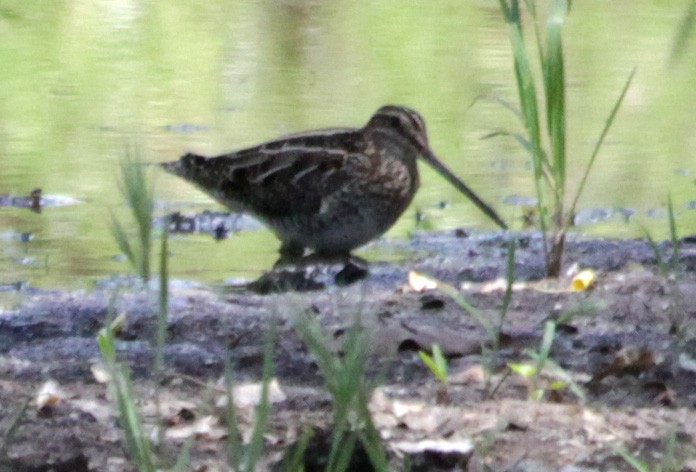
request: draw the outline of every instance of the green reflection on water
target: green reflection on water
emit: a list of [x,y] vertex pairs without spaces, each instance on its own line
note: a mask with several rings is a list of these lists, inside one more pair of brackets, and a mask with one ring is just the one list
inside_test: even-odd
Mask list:
[[[361,126],[382,103],[402,103],[421,111],[428,125],[431,145],[475,190],[513,221],[523,210],[500,203],[510,194],[532,195],[532,184],[525,154],[509,139],[480,140],[482,136],[499,129],[519,129],[515,116],[488,100],[473,101],[482,94],[515,101],[507,37],[494,1],[439,1],[322,2],[307,0],[236,2],[78,0],[26,2],[4,1],[0,8],[0,193],[24,194],[39,186],[48,194],[66,194],[86,201],[84,205],[47,209],[39,215],[17,208],[0,208],[0,283],[24,280],[39,286],[82,286],[92,279],[128,270],[126,264],[113,260],[116,250],[108,229],[109,212],[124,212],[116,184],[117,163],[127,146],[136,146],[149,162],[171,160],[188,150],[216,154],[296,131],[331,126]],[[588,0],[573,7],[566,33],[569,94],[569,175],[578,175],[628,72],[637,64],[639,72],[594,170],[580,208],[630,207],[637,211],[634,224],[612,223],[581,228],[590,233],[617,236],[640,236],[639,223],[648,226],[656,237],[667,236],[667,219],[647,217],[648,209],[664,207],[667,191],[672,193],[682,234],[696,231],[696,211],[684,209],[687,202],[696,199],[693,150],[696,141],[695,62],[693,53],[672,68],[668,64],[671,42],[683,12],[681,2]],[[174,275],[212,282],[235,276],[250,277],[273,264],[278,243],[268,232],[243,233],[219,244],[204,236],[172,239]],[[420,209],[430,216],[430,227],[478,226],[493,228],[477,210],[428,169],[422,168],[424,185],[410,209],[388,235],[402,237],[415,228],[415,211]],[[198,203],[215,209],[208,198],[182,181],[160,174],[155,176],[160,200]],[[22,244],[14,236],[27,231],[35,235],[34,240]],[[449,209],[431,211],[442,200],[451,202]]]

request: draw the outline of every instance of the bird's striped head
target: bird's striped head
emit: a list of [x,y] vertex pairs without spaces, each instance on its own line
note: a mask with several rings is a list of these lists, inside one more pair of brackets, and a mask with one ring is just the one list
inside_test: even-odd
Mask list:
[[489,205],[482,200],[437,157],[429,148],[425,124],[421,116],[414,110],[401,106],[388,105],[382,107],[373,115],[364,129],[366,131],[389,133],[394,136],[404,139],[418,150],[420,157],[456,188],[465,195],[487,215],[492,219],[502,228],[507,229],[507,225]]
[[387,105],[380,108],[370,119],[365,128],[367,130],[374,130],[378,129],[387,132],[396,134],[406,139],[417,148],[420,152],[425,153],[429,152],[428,140],[424,121],[420,115],[415,111],[406,107],[393,105]]

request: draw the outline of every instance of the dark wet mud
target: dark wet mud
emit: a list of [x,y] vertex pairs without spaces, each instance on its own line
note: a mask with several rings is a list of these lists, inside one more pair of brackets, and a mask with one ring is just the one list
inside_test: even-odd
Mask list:
[[[643,240],[569,238],[564,266],[570,275],[559,280],[544,279],[541,240],[533,234],[472,233],[458,230],[438,233],[418,233],[411,240],[374,242],[416,256],[398,263],[370,263],[368,276],[346,286],[335,285],[336,265],[290,268],[282,291],[261,294],[242,287],[187,288],[173,283],[167,332],[165,392],[174,416],[181,403],[194,415],[188,421],[216,415],[214,393],[229,356],[238,382],[255,382],[260,378],[264,342],[271,319],[276,321],[275,374],[285,397],[276,404],[266,446],[266,465],[276,460],[309,424],[325,427],[330,417],[330,404],[314,359],[295,333],[293,325],[299,313],[308,313],[319,322],[338,348],[357,315],[370,340],[373,352],[369,375],[380,382],[373,398],[373,416],[397,465],[399,441],[466,439],[476,445],[457,465],[467,470],[632,470],[614,448],[623,447],[654,465],[666,454],[665,441],[673,437],[679,446],[675,459],[686,466],[696,451],[696,243],[684,240],[677,267],[670,276],[660,273],[652,247]],[[4,470],[130,470],[106,387],[94,378],[101,361],[95,338],[109,316],[126,315],[118,336],[119,356],[131,366],[148,424],[152,424],[151,379],[158,294],[130,288],[112,288],[87,292],[35,291],[24,295],[19,305],[0,313],[0,438],[7,438]],[[516,243],[515,284],[503,331],[494,380],[501,384],[492,397],[487,395],[482,374],[489,346],[484,330],[470,312],[438,289],[418,291],[408,284],[409,272],[416,271],[458,288],[463,298],[488,320],[499,320],[503,301],[510,237]],[[543,387],[541,400],[530,400],[530,380],[507,371],[507,363],[529,361],[528,351],[540,348],[545,321],[558,322],[550,357],[567,376],[564,388]],[[193,470],[225,470],[225,437],[201,435],[193,442]],[[436,342],[449,359],[448,404],[442,404],[442,385],[422,363],[417,350],[429,350]],[[35,406],[36,391],[48,380],[56,381],[64,394],[49,410]],[[598,275],[593,288],[579,292],[570,290],[571,274],[589,267]],[[32,400],[11,435],[6,435],[26,400]],[[659,247],[668,261],[672,248],[665,242]],[[309,286],[305,291],[293,284],[294,278]]]

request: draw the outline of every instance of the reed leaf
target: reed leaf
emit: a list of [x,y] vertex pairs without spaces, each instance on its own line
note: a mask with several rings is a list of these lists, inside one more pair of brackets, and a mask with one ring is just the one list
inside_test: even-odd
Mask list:
[[674,38],[670,58],[670,63],[675,64],[683,55],[689,41],[693,35],[694,28],[696,25],[696,0],[691,0],[683,16]]
[[562,221],[563,203],[563,197],[565,193],[566,171],[565,99],[565,77],[562,38],[562,29],[567,7],[565,0],[556,0],[554,10],[547,23],[547,42],[546,59],[542,64],[545,87],[547,114],[546,112],[548,134],[550,139],[551,145],[552,166],[554,181],[553,189],[554,193],[555,215],[556,221]]
[[154,187],[151,183],[144,164],[139,157],[133,157],[129,154],[119,163],[120,175],[119,188],[130,210],[137,232],[137,236],[133,242],[122,225],[112,216],[112,233],[121,251],[125,254],[140,276],[145,280],[149,280],[151,274],[150,257],[152,250],[152,220],[154,212]]
[[[513,137],[532,156],[533,174],[547,272],[549,276],[558,276],[561,269],[566,233],[572,222],[572,217],[594,161],[627,91],[636,70],[630,76],[605,125],[599,140],[591,156],[569,210],[566,210],[568,156],[567,151],[565,61],[563,47],[563,29],[565,18],[571,7],[571,0],[552,0],[549,5],[549,12],[544,29],[540,28],[535,0],[524,0],[524,5],[531,16],[541,70],[541,84],[544,102],[541,106],[523,32],[520,4],[520,0],[499,0],[500,8],[507,23],[513,56],[515,78],[521,111],[527,136],[523,136],[505,131],[492,133],[486,137],[505,135]],[[540,122],[545,118],[545,126],[542,132]],[[549,231],[552,227],[553,233],[549,238]]]

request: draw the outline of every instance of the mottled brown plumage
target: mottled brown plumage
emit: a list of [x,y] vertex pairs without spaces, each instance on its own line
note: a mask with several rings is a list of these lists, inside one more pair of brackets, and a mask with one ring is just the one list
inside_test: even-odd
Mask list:
[[504,229],[506,225],[491,208],[483,202],[444,166],[429,149],[424,121],[417,112],[401,106],[384,106],[377,111],[363,128],[341,128],[312,131],[288,136],[250,148],[211,158],[188,153],[178,161],[162,164],[166,170],[195,184],[230,209],[255,215],[271,228],[282,242],[281,254],[299,256],[307,248],[323,255],[343,255],[381,235],[390,228],[409,205],[419,185],[419,178],[416,160],[421,157],[474,202]]

